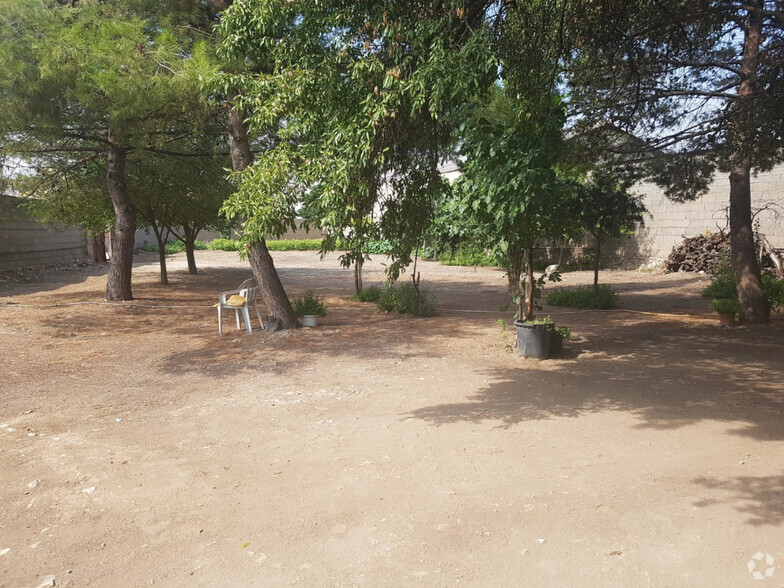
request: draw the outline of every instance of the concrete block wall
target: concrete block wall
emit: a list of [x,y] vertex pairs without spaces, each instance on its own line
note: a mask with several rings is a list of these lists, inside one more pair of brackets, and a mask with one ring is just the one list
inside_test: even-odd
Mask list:
[[22,220],[0,221],[0,269],[9,269],[33,265],[42,265],[66,262],[87,257],[87,241],[84,231],[79,228],[68,226],[54,226],[40,223],[33,219]]
[[[729,184],[728,174],[717,174],[707,194],[692,202],[678,203],[672,202],[665,197],[663,191],[656,185],[647,183],[638,185],[635,190],[643,195],[645,203],[651,216],[646,219],[645,227],[636,235],[634,246],[648,257],[666,257],[675,245],[681,242],[683,238],[703,234],[707,231],[717,232],[721,229],[728,230]],[[752,209],[759,212],[756,218],[760,225],[759,229],[775,247],[784,247],[784,165],[752,178]]]

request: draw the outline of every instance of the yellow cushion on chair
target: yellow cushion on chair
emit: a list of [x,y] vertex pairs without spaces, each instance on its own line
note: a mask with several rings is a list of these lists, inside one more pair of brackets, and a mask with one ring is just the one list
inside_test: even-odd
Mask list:
[[236,295],[231,295],[226,302],[226,305],[234,307],[242,307],[245,303],[246,299],[244,296]]

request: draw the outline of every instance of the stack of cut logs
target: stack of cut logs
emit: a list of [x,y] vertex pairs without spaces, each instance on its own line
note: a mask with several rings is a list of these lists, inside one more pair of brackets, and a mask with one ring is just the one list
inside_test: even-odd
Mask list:
[[729,235],[722,232],[714,233],[685,238],[678,246],[674,247],[666,262],[666,271],[671,272],[683,271],[704,272],[711,272],[718,261],[724,256],[728,255],[730,250],[730,240]]

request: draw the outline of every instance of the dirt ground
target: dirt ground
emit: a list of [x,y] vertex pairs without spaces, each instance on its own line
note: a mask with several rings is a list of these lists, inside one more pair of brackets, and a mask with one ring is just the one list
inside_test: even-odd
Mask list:
[[[44,273],[36,281],[0,285],[0,586],[455,586],[784,586],[784,316],[765,328],[722,328],[699,293],[704,276],[603,271],[602,279],[619,289],[623,308],[615,311],[544,310],[574,332],[564,357],[541,362],[516,358],[496,320],[512,322],[501,270],[419,264],[423,282],[437,291],[439,315],[425,320],[382,314],[371,305],[351,302],[352,274],[314,253],[277,253],[276,264],[291,297],[311,290],[325,299],[329,312],[316,329],[249,334],[230,328],[219,338],[214,304],[218,292],[235,286],[251,272],[233,253],[196,252],[200,275],[186,276],[184,255],[170,257],[172,286],[158,286],[156,256],[140,254],[134,270],[134,302],[104,305],[105,269],[88,268]],[[383,266],[379,258],[367,266],[366,284],[381,282]],[[590,283],[589,272],[565,273],[563,286]],[[773,574],[758,583],[753,572]]]

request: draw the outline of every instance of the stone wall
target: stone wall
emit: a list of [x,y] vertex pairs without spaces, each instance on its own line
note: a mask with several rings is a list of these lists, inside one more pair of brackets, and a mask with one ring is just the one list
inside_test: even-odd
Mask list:
[[83,229],[66,225],[52,225],[42,223],[29,216],[20,208],[18,199],[11,197],[0,197],[0,269],[9,269],[26,266],[61,263],[87,257],[87,241]]

